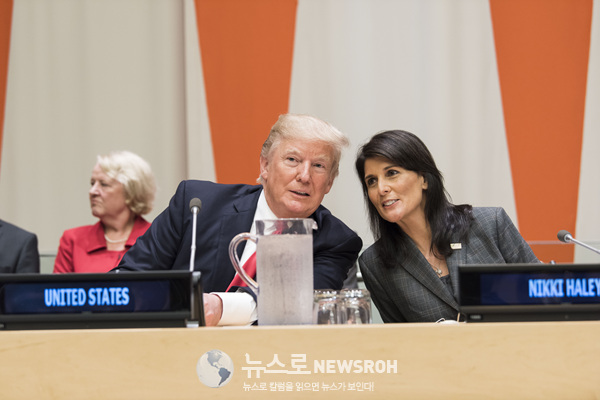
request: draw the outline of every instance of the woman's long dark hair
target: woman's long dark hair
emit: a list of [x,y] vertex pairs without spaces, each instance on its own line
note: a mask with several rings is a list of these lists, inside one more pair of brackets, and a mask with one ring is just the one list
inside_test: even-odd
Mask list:
[[398,130],[379,132],[359,149],[355,165],[368,209],[370,224],[375,240],[375,245],[379,255],[383,259],[384,265],[391,267],[395,264],[399,249],[401,256],[406,254],[407,248],[407,237],[397,224],[389,222],[383,219],[369,199],[367,186],[365,180],[365,163],[367,159],[382,157],[389,160],[392,164],[417,173],[423,176],[428,185],[425,194],[425,215],[432,232],[432,239],[431,250],[439,257],[447,257],[453,253],[450,245],[453,234],[458,234],[461,239],[466,236],[472,219],[472,206],[467,204],[461,205],[453,205],[443,183],[443,176],[437,167],[431,154],[423,142],[416,136],[409,132]]

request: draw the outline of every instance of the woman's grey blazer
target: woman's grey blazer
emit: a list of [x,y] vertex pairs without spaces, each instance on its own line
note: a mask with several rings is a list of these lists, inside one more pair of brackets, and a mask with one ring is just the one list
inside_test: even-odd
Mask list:
[[[437,275],[413,242],[409,239],[408,255],[403,259],[398,258],[397,263],[390,267],[383,265],[373,245],[363,252],[359,259],[359,266],[366,286],[384,322],[434,322],[442,318],[456,320],[459,311],[457,301]],[[529,246],[522,237],[503,208],[473,208],[474,220],[471,225],[467,238],[463,242],[453,241],[453,254],[446,260],[450,274],[454,294],[458,293],[458,283],[456,278],[459,264],[481,264],[532,263],[539,262]]]

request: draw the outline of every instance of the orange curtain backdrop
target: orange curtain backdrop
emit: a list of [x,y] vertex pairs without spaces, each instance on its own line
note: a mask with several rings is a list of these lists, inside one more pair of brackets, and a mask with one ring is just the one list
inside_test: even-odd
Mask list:
[[200,48],[217,181],[223,183],[256,183],[259,173],[259,156],[261,147],[277,117],[288,111],[297,0],[195,0]]
[[[553,241],[559,230],[566,229],[575,234],[588,62],[593,0],[490,0],[500,84],[519,226],[522,234],[527,241]],[[574,246],[556,245],[531,247],[542,261],[572,262],[574,258]]]
[[4,122],[6,99],[6,93],[8,69],[8,61],[10,45],[10,39],[12,15],[13,0],[1,0],[0,3],[0,164],[1,166]]

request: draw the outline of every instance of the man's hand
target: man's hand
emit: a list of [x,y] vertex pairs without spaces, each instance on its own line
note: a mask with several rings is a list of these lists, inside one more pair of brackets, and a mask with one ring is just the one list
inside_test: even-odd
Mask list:
[[210,293],[204,293],[203,296],[205,319],[206,326],[217,326],[220,320],[222,315],[223,307],[222,301],[220,297],[214,294]]

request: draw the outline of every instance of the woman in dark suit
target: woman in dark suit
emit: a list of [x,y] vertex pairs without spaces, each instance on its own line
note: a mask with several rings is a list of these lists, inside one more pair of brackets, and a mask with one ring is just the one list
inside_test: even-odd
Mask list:
[[441,319],[457,320],[459,316],[457,297],[458,287],[456,279],[459,264],[533,263],[539,261],[502,208],[474,208],[469,205],[454,205],[449,201],[442,176],[425,144],[418,137],[408,132],[396,130],[377,133],[359,151],[355,165],[368,207],[369,218],[375,241],[358,259],[361,273],[384,322],[435,322]]

